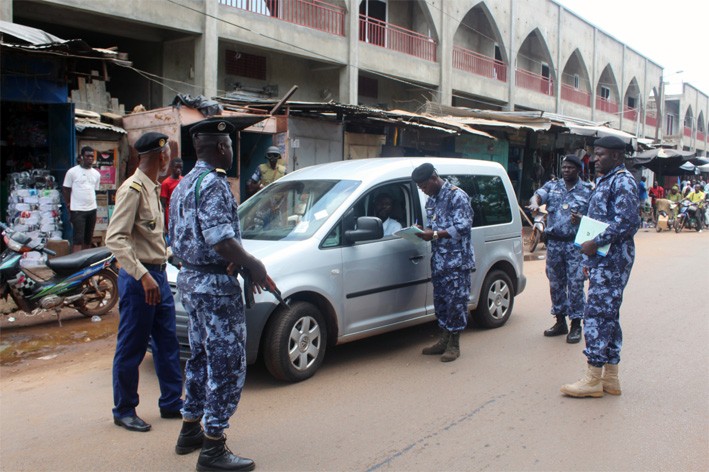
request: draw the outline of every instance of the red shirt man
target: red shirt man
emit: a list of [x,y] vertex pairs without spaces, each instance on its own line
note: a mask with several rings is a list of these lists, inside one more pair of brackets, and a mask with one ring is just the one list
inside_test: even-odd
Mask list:
[[659,185],[656,180],[653,185],[648,192],[651,199],[652,205],[654,209],[656,199],[663,199],[665,196],[665,191],[663,187]]
[[170,170],[170,175],[162,182],[161,187],[160,199],[165,213],[165,231],[168,232],[170,198],[174,190],[182,178],[183,162],[181,158],[175,158],[170,163],[169,172]]

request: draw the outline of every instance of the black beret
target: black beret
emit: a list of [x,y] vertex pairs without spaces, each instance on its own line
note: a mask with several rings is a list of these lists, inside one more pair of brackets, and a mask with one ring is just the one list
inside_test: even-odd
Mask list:
[[435,169],[433,165],[429,163],[424,163],[414,169],[412,173],[412,180],[416,183],[420,183],[425,181],[431,178],[431,177],[435,171]]
[[212,119],[210,120],[203,120],[193,125],[190,129],[190,134],[193,136],[200,134],[211,135],[228,135],[234,133],[235,129],[236,129],[234,125],[227,121],[222,119]]
[[565,162],[569,162],[576,165],[578,168],[582,168],[582,163],[580,159],[575,155],[571,154],[572,155],[566,155],[561,163]]
[[606,136],[595,140],[594,147],[602,147],[611,150],[619,150],[626,151],[626,143],[618,137],[612,136]]
[[164,134],[156,132],[146,132],[136,142],[134,146],[136,150],[139,154],[144,154],[150,152],[159,150],[167,144],[169,137]]

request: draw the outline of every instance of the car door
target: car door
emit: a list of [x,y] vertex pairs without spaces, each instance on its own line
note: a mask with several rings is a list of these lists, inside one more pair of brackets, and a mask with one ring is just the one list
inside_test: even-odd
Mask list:
[[[430,258],[429,245],[424,242],[412,242],[391,234],[377,240],[361,242],[342,248],[344,292],[344,325],[340,335],[346,336],[387,327],[426,315],[426,291],[430,281]],[[371,190],[353,205],[354,216],[373,216],[372,204],[378,193],[387,192],[395,196],[396,204],[400,206],[399,221],[403,227],[411,225],[414,220],[413,203],[409,181],[388,183]]]

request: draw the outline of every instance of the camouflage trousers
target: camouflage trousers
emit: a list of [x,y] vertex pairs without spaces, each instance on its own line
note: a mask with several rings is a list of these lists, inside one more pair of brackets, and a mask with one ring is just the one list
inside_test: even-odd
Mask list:
[[241,294],[222,296],[210,294],[182,292],[181,300],[189,316],[189,339],[191,351],[191,357],[187,362],[185,370],[185,399],[182,411],[185,420],[195,420],[203,417],[204,432],[211,437],[221,437],[224,430],[229,427],[229,419],[236,411],[244,384],[246,373],[246,363],[245,348],[246,332],[244,306]]
[[451,332],[459,332],[465,329],[467,324],[468,304],[471,287],[471,270],[450,269],[438,274],[434,274],[432,278],[434,299],[434,307],[439,327]]
[[579,248],[575,247],[573,241],[561,241],[548,239],[547,244],[547,251],[546,272],[549,282],[552,305],[551,312],[554,316],[558,315],[567,316],[571,319],[583,319],[585,302],[584,289],[584,278],[582,266],[582,255]]
[[623,337],[619,319],[619,313],[624,289],[628,282],[633,263],[632,259],[628,260],[619,258],[605,265],[589,268],[589,285],[588,294],[584,317],[584,334],[586,345],[584,352],[590,365],[600,367],[606,364],[619,364]]

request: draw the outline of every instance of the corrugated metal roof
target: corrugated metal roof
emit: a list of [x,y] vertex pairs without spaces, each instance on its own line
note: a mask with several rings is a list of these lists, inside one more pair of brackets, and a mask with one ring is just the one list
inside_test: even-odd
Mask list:
[[82,132],[86,129],[98,129],[112,131],[121,134],[127,134],[127,132],[122,128],[95,120],[84,118],[75,118],[75,127],[78,132]]

